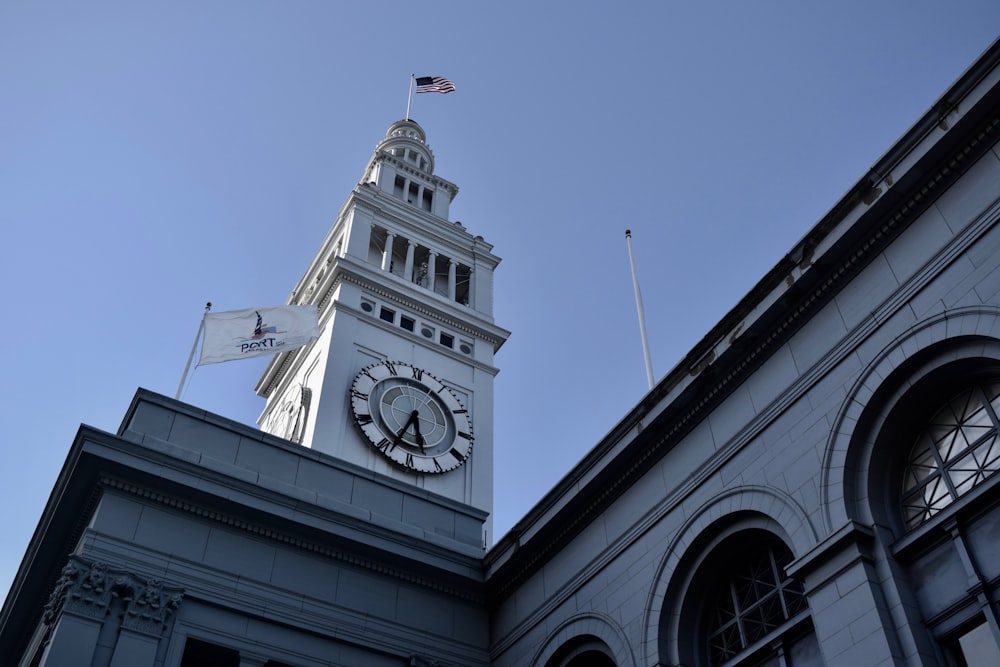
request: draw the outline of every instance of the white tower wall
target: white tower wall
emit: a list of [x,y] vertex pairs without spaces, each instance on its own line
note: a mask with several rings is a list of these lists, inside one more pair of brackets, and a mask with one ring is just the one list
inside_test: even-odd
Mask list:
[[[493,323],[492,274],[500,260],[487,242],[446,217],[457,187],[433,174],[434,160],[420,127],[414,121],[399,121],[391,126],[289,301],[319,305],[321,337],[310,346],[275,357],[258,383],[257,392],[268,400],[259,422],[263,430],[384,475],[491,513],[493,502],[493,404],[494,354],[510,334]],[[439,379],[462,406],[447,417],[459,432],[467,414],[472,424],[472,446],[462,464],[442,472],[428,472],[396,462],[373,444],[372,427],[363,428],[350,392],[357,376],[366,366],[396,361]],[[393,435],[402,425],[380,425],[394,441],[389,447],[408,445]],[[410,444],[412,457],[431,456]],[[444,456],[434,461],[456,462]]]

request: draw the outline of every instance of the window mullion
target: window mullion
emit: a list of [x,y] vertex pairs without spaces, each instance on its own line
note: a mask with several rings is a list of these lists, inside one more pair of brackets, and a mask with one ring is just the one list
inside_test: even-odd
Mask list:
[[745,649],[748,645],[748,641],[743,622],[743,612],[738,603],[735,581],[731,579],[729,583],[729,590],[733,606],[734,614],[734,619],[736,622],[736,626],[740,635],[741,646]]

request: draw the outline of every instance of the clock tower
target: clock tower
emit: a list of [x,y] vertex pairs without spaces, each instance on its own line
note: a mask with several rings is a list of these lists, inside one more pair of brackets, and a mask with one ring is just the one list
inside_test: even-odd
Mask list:
[[289,303],[318,305],[321,337],[309,346],[274,356],[255,389],[267,402],[259,421],[261,430],[492,514],[493,492],[493,407],[494,355],[510,334],[493,323],[493,273],[500,260],[483,237],[471,234],[461,223],[449,221],[449,207],[459,188],[435,174],[435,162],[422,128],[410,119],[391,124],[306,272],[290,296]]

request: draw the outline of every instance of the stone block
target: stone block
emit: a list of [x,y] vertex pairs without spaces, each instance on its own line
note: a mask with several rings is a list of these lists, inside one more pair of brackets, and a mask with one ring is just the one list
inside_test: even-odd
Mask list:
[[38,667],[65,667],[83,664],[89,665],[96,648],[100,631],[100,624],[93,620],[80,618],[69,614],[63,614],[57,622]]
[[965,255],[975,267],[979,267],[985,264],[991,265],[996,265],[1000,256],[1000,221],[992,223],[991,227],[980,236],[970,248],[966,251]]
[[870,316],[900,286],[883,254],[875,258],[862,270],[860,274],[837,294],[834,301],[847,329],[853,329]]
[[134,539],[143,508],[142,503],[133,498],[105,490],[91,520],[90,528],[106,535],[129,541]]
[[462,543],[472,545],[483,545],[483,523],[480,519],[459,513],[455,515],[455,539]]
[[237,576],[245,576],[258,581],[269,581],[273,569],[275,553],[275,547],[268,543],[252,539],[248,534],[219,527],[214,527],[210,530],[205,549],[204,563],[209,566],[218,568]]
[[411,496],[403,495],[402,500],[401,521],[405,523],[420,527],[424,530],[438,535],[455,538],[455,511],[434,504],[424,499]]
[[146,504],[142,509],[141,516],[135,531],[135,542],[150,549],[196,561],[203,560],[208,537],[209,527],[192,515],[162,510]]
[[402,519],[403,493],[398,490],[361,477],[356,477],[354,481],[351,503],[364,508],[375,514],[399,521]]
[[819,361],[848,334],[848,330],[836,304],[830,303],[825,306],[809,319],[787,344],[799,372],[804,373]]
[[933,207],[926,211],[901,234],[894,241],[885,251],[886,260],[899,283],[904,283],[916,274],[928,261],[951,241],[952,233],[940,212],[937,208]]
[[138,405],[125,429],[133,432],[152,436],[164,440],[168,440],[172,429],[176,412],[167,408],[142,401]]
[[957,233],[963,229],[973,220],[995,199],[1000,181],[1000,160],[995,152],[990,151],[983,156],[955,183],[937,200],[936,205],[952,231]]
[[231,463],[235,462],[235,458],[239,447],[240,435],[230,430],[206,424],[204,421],[193,418],[181,413],[177,413],[168,440],[173,444],[206,454],[216,459]]
[[239,448],[234,463],[240,467],[257,472],[264,476],[291,484],[295,482],[298,468],[298,457],[291,453],[280,448],[271,446],[262,442],[241,438]]
[[389,577],[370,575],[359,569],[343,569],[340,574],[337,591],[336,602],[364,615],[372,615],[387,620],[394,620],[397,612],[398,586],[395,580]]
[[997,267],[982,277],[976,284],[974,289],[981,302],[986,303],[999,303],[1000,299],[997,298],[1000,293],[1000,267]]
[[716,449],[724,446],[735,435],[743,429],[746,425],[757,413],[746,386],[742,385],[734,390],[708,417],[709,422]]
[[312,554],[290,547],[275,549],[270,579],[270,583],[285,590],[327,601],[336,599],[340,568],[336,561],[316,554]]
[[158,644],[158,637],[152,637],[123,629],[118,638],[111,661],[110,667],[154,667]]
[[800,375],[800,371],[788,345],[783,345],[775,350],[774,354],[746,381],[751,400],[758,413],[773,402],[786,391]]
[[348,503],[350,502],[353,490],[354,476],[327,463],[300,456],[294,483],[301,488],[314,490],[319,494]]
[[455,635],[455,611],[451,603],[447,598],[413,587],[400,586],[398,592],[394,617],[396,621],[408,628],[450,639],[459,639]]

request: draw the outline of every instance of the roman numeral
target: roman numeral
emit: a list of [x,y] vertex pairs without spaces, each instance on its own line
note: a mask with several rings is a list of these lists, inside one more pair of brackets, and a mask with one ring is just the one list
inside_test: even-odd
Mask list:
[[361,400],[368,400],[370,394],[363,393],[359,391],[352,389],[351,393],[352,397],[357,398]]
[[408,468],[412,469],[414,466],[414,460],[412,454],[408,453],[407,453],[406,457],[405,466]]
[[412,367],[412,375],[413,379],[420,380],[422,379],[423,371],[420,369],[416,367]]
[[436,471],[437,472],[443,472],[444,470],[436,458],[433,461]]
[[359,424],[363,426],[369,424],[373,422],[373,417],[369,414],[356,414],[356,419]]
[[454,409],[456,410],[452,410],[453,414],[465,414],[469,411],[466,409]]
[[464,459],[460,452],[455,449],[450,449],[447,453],[455,458],[457,462],[461,463]]
[[390,440],[384,438],[374,446],[385,454],[392,450],[395,446]]
[[396,367],[390,362],[385,362],[384,364],[387,369],[390,373],[390,374],[394,376],[399,374],[398,373]]
[[460,431],[457,433],[457,437],[460,437],[470,441],[473,439],[472,435]]

